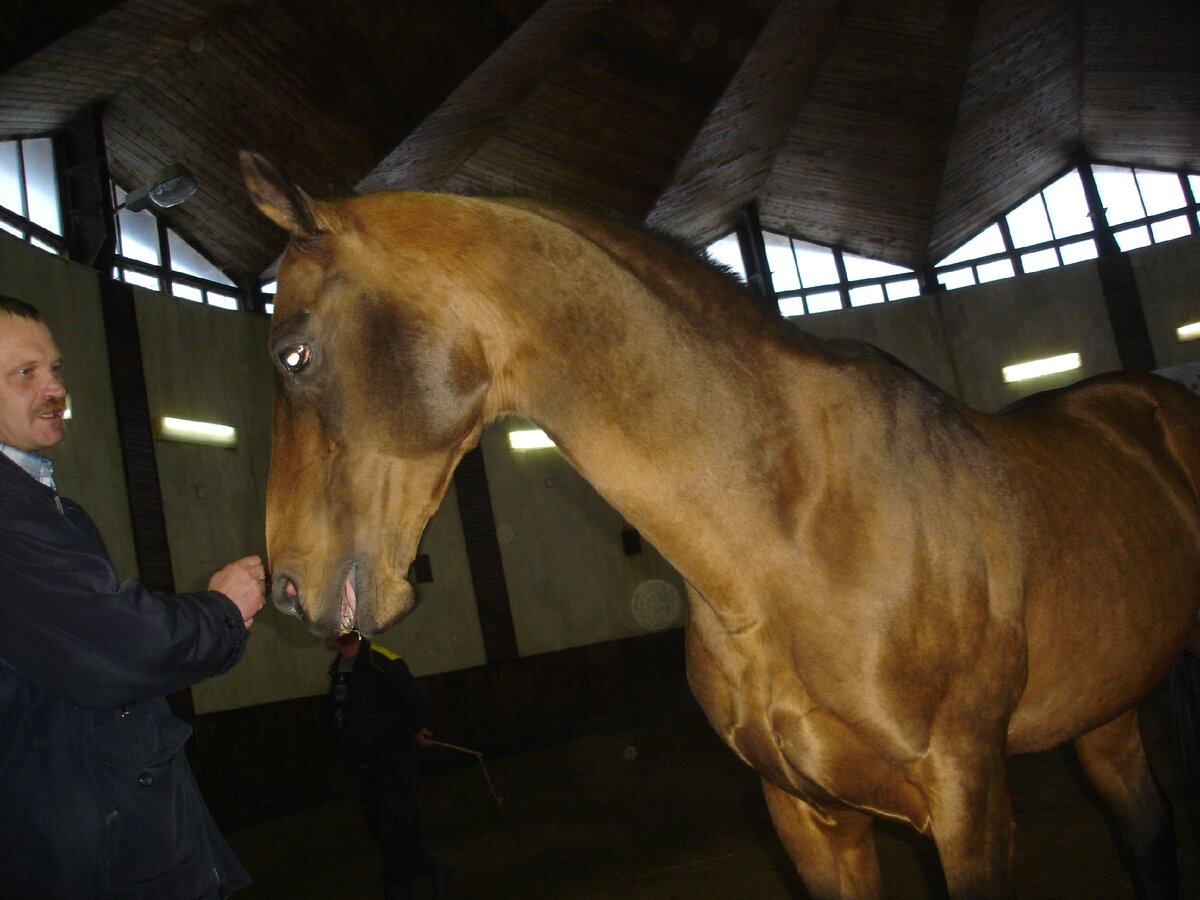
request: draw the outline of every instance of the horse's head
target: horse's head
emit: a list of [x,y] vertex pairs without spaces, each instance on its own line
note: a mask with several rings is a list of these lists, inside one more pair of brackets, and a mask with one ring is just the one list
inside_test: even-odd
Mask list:
[[280,264],[270,347],[277,373],[272,459],[267,492],[267,544],[273,576],[272,599],[282,610],[299,616],[319,635],[356,630],[371,635],[389,626],[411,609],[415,598],[406,577],[425,524],[438,506],[459,458],[476,442],[484,424],[489,374],[483,347],[464,317],[456,314],[455,272],[453,222],[437,219],[438,200],[427,195],[379,194],[329,204],[312,200],[258,155],[243,151],[241,161],[246,181],[257,208],[291,234],[291,242]]

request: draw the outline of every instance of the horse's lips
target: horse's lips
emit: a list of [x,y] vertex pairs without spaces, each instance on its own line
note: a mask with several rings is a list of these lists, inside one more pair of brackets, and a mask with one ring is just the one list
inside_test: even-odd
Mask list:
[[343,632],[353,631],[357,600],[354,582],[354,568],[352,567],[342,587],[341,600],[341,627]]

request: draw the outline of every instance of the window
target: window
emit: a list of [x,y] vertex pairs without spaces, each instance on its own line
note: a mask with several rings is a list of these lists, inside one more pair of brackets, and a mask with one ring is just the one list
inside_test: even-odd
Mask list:
[[114,207],[120,207],[116,214],[117,236],[117,258],[113,273],[114,278],[149,289],[163,292],[184,300],[232,310],[240,309],[238,290],[234,282],[172,229],[168,228],[149,210],[134,212],[122,207],[126,193],[114,185]]
[[921,290],[916,274],[910,269],[779,234],[764,231],[764,239],[771,280],[782,315],[789,317],[896,301],[918,296]]
[[1181,173],[1098,165],[1092,168],[1107,220],[1119,248],[1123,251],[1171,240],[1193,233],[1196,219],[1196,176],[1184,177]]
[[48,137],[0,142],[0,229],[51,253],[65,256],[66,250],[62,235],[61,209],[52,143]]
[[1024,202],[934,266],[936,279],[948,290],[1095,259],[1099,254],[1084,178],[1093,179],[1105,223],[1122,252],[1188,235],[1197,231],[1200,175],[1107,165],[1094,165],[1068,172]]
[[263,299],[263,310],[268,315],[273,315],[274,311],[274,299],[277,292],[277,280],[271,280],[261,284],[260,289]]
[[[916,275],[912,270],[882,261],[859,256],[773,232],[762,232],[772,287],[782,315],[789,317],[900,300],[918,296],[921,290]],[[731,269],[745,282],[745,271],[737,233],[732,233],[707,246],[706,251],[710,259]]]

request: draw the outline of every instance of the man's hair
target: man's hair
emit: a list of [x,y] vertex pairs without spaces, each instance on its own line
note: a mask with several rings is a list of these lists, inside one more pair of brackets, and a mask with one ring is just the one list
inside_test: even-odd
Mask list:
[[26,302],[0,293],[0,312],[18,317],[40,322],[44,320],[39,310]]

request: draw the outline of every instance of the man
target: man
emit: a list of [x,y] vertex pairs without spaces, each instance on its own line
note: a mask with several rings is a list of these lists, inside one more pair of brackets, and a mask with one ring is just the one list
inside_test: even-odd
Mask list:
[[434,898],[444,898],[448,882],[456,867],[454,862],[429,850],[422,842],[419,803],[419,748],[431,746],[432,734],[425,725],[429,704],[428,695],[401,658],[351,632],[328,642],[338,653],[330,667],[332,712],[339,750],[354,766],[365,806],[369,829],[383,850],[383,887],[385,900],[407,900],[413,896],[413,885],[418,873],[432,878]]
[[24,302],[0,295],[0,895],[41,900],[89,900],[107,898],[194,900],[225,897],[250,882],[206,810],[182,749],[192,729],[171,714],[164,695],[231,668],[241,654],[253,618],[263,605],[265,569],[255,555],[226,565],[211,578],[208,591],[176,595],[151,592],[137,580],[118,583],[100,535],[85,511],[55,491],[51,463],[40,454],[62,441],[66,398],[58,349],[38,311]]

